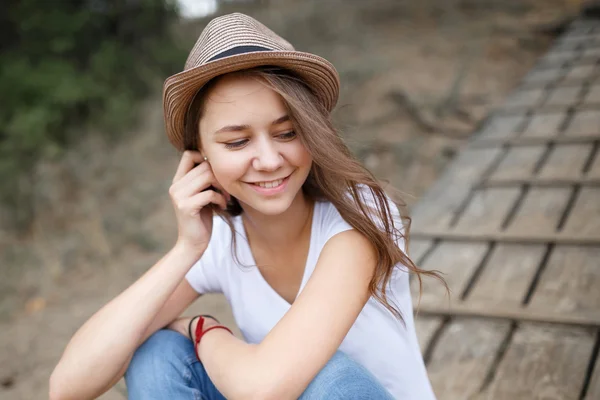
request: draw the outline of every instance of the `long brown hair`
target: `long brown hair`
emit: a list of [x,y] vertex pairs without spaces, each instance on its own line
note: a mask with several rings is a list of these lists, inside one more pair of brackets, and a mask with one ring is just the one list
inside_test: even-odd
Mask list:
[[[400,212],[401,221],[395,221],[386,193],[376,178],[353,155],[333,125],[329,113],[305,83],[291,72],[277,67],[262,67],[232,73],[254,78],[279,94],[283,99],[295,131],[313,159],[312,168],[303,186],[304,193],[313,200],[326,200],[333,204],[346,222],[369,239],[376,251],[378,261],[369,286],[369,293],[389,310],[397,319],[403,320],[401,313],[396,306],[391,304],[387,296],[387,288],[397,263],[403,265],[418,278],[420,292],[422,288],[422,275],[432,276],[444,282],[438,272],[419,269],[397,243],[403,238],[408,249],[410,220],[408,216]],[[204,110],[205,96],[221,77],[217,77],[204,86],[195,97],[187,113],[184,140],[185,149],[200,150],[199,122]],[[216,210],[225,219],[233,230],[231,218],[244,212],[238,201],[233,197],[225,213]],[[399,211],[405,209],[405,204],[395,197]],[[232,234],[234,245],[236,234]]]

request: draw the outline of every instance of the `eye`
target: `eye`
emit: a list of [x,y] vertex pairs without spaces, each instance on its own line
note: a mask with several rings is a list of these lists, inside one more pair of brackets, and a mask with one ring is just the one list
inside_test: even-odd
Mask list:
[[234,142],[226,143],[224,144],[227,149],[232,149],[239,148],[245,145],[248,141],[248,139],[243,139]]
[[296,132],[294,131],[288,131],[290,132],[283,133],[277,136],[280,138],[285,140],[289,140],[295,138],[296,136]]

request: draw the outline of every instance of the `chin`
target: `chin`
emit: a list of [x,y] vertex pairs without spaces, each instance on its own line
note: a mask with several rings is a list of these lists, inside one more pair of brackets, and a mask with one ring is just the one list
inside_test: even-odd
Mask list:
[[289,209],[292,203],[293,199],[287,198],[287,195],[285,198],[271,199],[253,199],[247,202],[243,201],[242,203],[244,207],[249,207],[262,214],[270,216],[274,216],[282,214]]

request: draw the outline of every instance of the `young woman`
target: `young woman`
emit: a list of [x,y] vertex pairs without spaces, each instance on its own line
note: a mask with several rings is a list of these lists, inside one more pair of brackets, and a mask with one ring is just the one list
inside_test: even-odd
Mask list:
[[[337,100],[340,82],[333,66],[318,56],[294,51],[292,46],[260,23],[240,13],[214,19],[204,30],[189,57],[184,71],[165,81],[164,102],[167,134],[175,147],[184,151],[170,189],[178,225],[178,238],[173,248],[136,282],[91,317],[74,335],[50,379],[50,399],[90,399],[99,396],[125,375],[130,399],[434,399],[414,331],[408,274],[433,274],[419,270],[405,254],[405,235],[397,208],[389,201],[378,182],[351,154],[331,124],[329,115]],[[178,317],[195,299],[207,292],[222,292],[226,295],[245,340],[234,337],[228,329],[209,316]]]

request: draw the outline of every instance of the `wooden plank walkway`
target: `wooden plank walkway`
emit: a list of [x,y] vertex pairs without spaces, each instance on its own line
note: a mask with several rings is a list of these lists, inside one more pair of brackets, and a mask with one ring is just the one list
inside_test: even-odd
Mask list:
[[413,286],[417,330],[431,380],[439,399],[553,399],[600,400],[600,133],[600,20],[580,20],[575,22],[523,81],[502,107],[493,114],[439,180],[413,209],[411,255],[421,267],[442,272],[452,292],[449,298],[440,283],[427,279],[420,299]]

